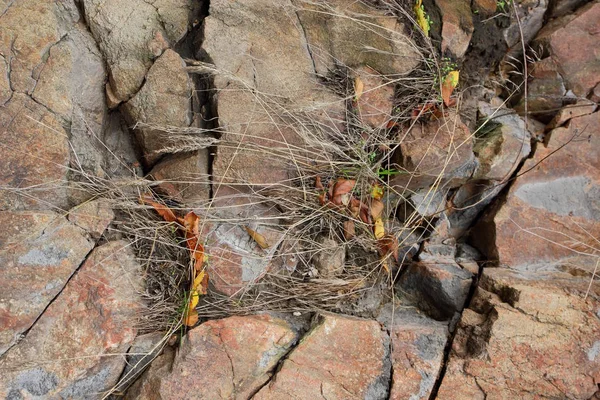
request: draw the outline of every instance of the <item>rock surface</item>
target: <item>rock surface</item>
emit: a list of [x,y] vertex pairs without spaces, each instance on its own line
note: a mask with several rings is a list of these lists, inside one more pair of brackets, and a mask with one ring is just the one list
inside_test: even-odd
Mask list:
[[438,398],[449,399],[520,398],[525,399],[543,399],[558,398],[589,399],[596,393],[599,380],[600,366],[599,347],[600,328],[597,287],[593,288],[590,298],[583,299],[590,278],[579,278],[565,273],[545,274],[537,273],[526,275],[503,269],[486,269],[480,287],[476,292],[469,309],[465,310],[461,320],[454,340],[447,370],[438,393]]
[[[216,290],[226,295],[231,296],[242,293],[244,288],[249,284],[258,281],[268,271],[276,265],[273,260],[276,251],[283,238],[283,232],[275,227],[278,223],[279,211],[271,204],[263,204],[259,199],[231,187],[219,186],[213,199],[213,206],[217,210],[217,216],[225,221],[205,225],[203,235],[206,239],[206,247],[209,257],[209,273],[211,277],[211,283]],[[248,229],[262,236],[267,247],[263,249],[251,236]]]
[[256,394],[255,399],[308,398],[363,398],[384,399],[388,393],[388,380],[390,376],[389,353],[389,338],[381,329],[379,322],[336,316],[325,315],[311,331],[304,337],[299,345],[288,355],[274,379]]
[[172,46],[187,34],[189,14],[191,6],[189,0],[156,0],[149,2],[142,0],[123,2],[119,0],[81,0],[85,11],[86,20],[106,60],[109,69],[110,87],[113,94],[120,101],[125,101],[134,96],[142,85],[156,55],[154,49],[155,38],[158,32]]
[[481,234],[473,238],[489,258],[514,268],[526,268],[575,265],[579,268],[593,268],[596,261],[591,251],[593,238],[600,236],[600,163],[600,114],[596,113],[572,119],[568,126],[555,129],[550,133],[548,147],[539,145],[533,158],[526,161],[521,170],[526,172],[512,185],[505,202],[497,212],[490,210],[489,214],[480,221]]
[[166,50],[154,63],[148,71],[143,85],[133,98],[124,104],[123,108],[125,113],[134,125],[139,123],[144,124],[136,129],[136,137],[143,152],[148,165],[153,165],[165,149],[177,145],[169,140],[169,134],[159,128],[167,130],[169,126],[178,127],[188,127],[191,122],[191,110],[192,82],[185,68],[185,62],[174,50]]
[[126,361],[119,355],[125,352],[135,337],[134,318],[141,306],[137,293],[140,288],[140,268],[127,242],[117,241],[108,243],[94,250],[81,268],[60,294],[49,306],[20,343],[9,350],[0,360],[0,395],[4,398],[30,398],[34,396],[49,398],[99,398],[117,382]]
[[474,28],[471,8],[469,4],[465,2],[457,0],[436,0],[435,3],[441,11],[442,25],[441,31],[442,39],[442,52],[449,52],[455,59],[459,59],[463,57],[467,51],[469,46]]
[[63,217],[53,212],[19,211],[2,211],[0,215],[0,222],[4,228],[0,234],[0,269],[1,273],[0,316],[0,355],[20,340],[20,335],[25,333],[61,291],[71,276],[75,272],[94,245],[84,230],[70,223]]
[[207,202],[210,198],[209,161],[209,157],[208,150],[205,149],[187,153],[171,155],[161,161],[151,170],[150,175],[155,181],[164,181],[158,186],[167,196],[184,204],[191,205]]
[[472,150],[473,146],[471,132],[454,111],[449,111],[448,115],[442,118],[431,121],[415,124],[407,133],[403,133],[399,154],[395,156],[402,169],[399,174],[392,178],[390,184],[402,192],[407,188],[412,190],[427,187],[436,181],[438,176],[442,175],[442,182],[457,186],[464,182],[472,173],[475,167],[474,157]]
[[265,316],[232,317],[207,322],[190,331],[183,343],[174,361],[171,374],[162,378],[159,388],[160,396],[153,398],[164,399],[230,398],[248,399],[269,380],[278,362],[295,342],[297,338],[295,333],[285,321]]
[[[560,67],[561,76],[565,81],[568,89],[572,90],[575,95],[582,97],[586,97],[600,81],[600,61],[596,52],[589,50],[596,48],[598,30],[600,29],[600,3],[592,2],[577,11],[574,15],[567,15],[556,20],[544,27],[535,39],[535,44],[541,46]],[[574,47],[573,43],[578,43]]]

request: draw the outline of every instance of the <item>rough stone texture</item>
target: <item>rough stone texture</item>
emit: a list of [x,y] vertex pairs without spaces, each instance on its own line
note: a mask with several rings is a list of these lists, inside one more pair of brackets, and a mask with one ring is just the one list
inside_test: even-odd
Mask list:
[[[133,124],[142,123],[160,127],[188,127],[191,122],[191,108],[192,82],[185,69],[185,62],[174,50],[166,50],[155,62],[147,73],[144,84],[137,94],[123,106],[123,110]],[[169,140],[169,133],[143,126],[136,129],[136,135],[145,157],[146,162],[151,165],[160,157],[160,151],[177,144]]]
[[165,181],[158,186],[168,196],[185,204],[191,204],[202,203],[208,201],[210,197],[210,189],[208,169],[209,165],[209,159],[208,150],[204,149],[188,153],[170,155],[158,163],[150,172],[150,176],[157,181]]
[[55,2],[47,1],[33,1],[22,0],[11,2],[4,2],[0,16],[0,53],[4,58],[9,73],[10,87],[16,92],[31,94],[43,69],[47,56],[52,47],[59,42],[79,19],[79,15],[74,2],[70,1]]
[[12,90],[10,86],[9,77],[9,67],[5,57],[0,56],[0,106],[4,105],[11,98],[12,94]]
[[86,231],[94,238],[98,239],[112,221],[114,217],[114,212],[106,202],[101,200],[95,200],[86,202],[76,207],[70,211],[68,217],[69,221]]
[[[393,400],[412,400],[429,399],[432,390],[441,369],[443,363],[445,346],[448,339],[448,328],[446,323],[435,321],[413,311],[396,310],[393,320],[387,322],[392,325],[390,329],[392,353],[391,358],[393,371],[392,375],[393,379],[389,398]],[[391,314],[391,305],[388,305],[384,313]]]
[[19,335],[27,331],[48,305],[61,291],[68,280],[94,245],[87,237],[84,230],[68,222],[64,217],[49,211],[42,212],[28,211],[1,211],[0,216],[0,224],[3,228],[0,233],[0,314],[0,355],[19,340]]
[[118,241],[108,243],[95,249],[75,276],[39,319],[20,343],[8,351],[0,360],[0,396],[4,398],[82,398],[91,399],[102,398],[102,393],[114,385],[122,372],[125,362],[124,357],[112,355],[126,352],[136,333],[133,327],[136,315],[141,305],[137,292],[140,288],[141,271],[127,242]]
[[162,379],[159,390],[161,399],[235,398],[240,399],[248,399],[265,383],[269,380],[277,363],[297,340],[297,336],[285,321],[265,315],[259,316],[231,317],[219,320],[208,321],[190,331],[186,337],[175,359],[171,374]]
[[[153,332],[145,334],[136,337],[128,351],[125,368],[122,372],[116,392],[123,392],[132,385],[141,374],[147,369],[152,369],[155,371],[166,363],[162,360],[156,360],[159,357],[168,358],[169,353],[173,353],[173,349],[164,342],[166,335],[162,332]],[[145,384],[139,384],[136,389],[132,392],[132,398],[134,391],[138,397],[144,389]],[[150,365],[154,363],[155,359],[157,364],[152,368]],[[172,362],[173,354],[171,354],[169,367]]]
[[597,316],[599,309],[597,286],[593,286],[591,295],[586,301],[584,297],[590,277],[575,277],[566,273],[543,274],[538,272],[524,276],[504,269],[486,269],[481,282],[481,288],[477,289],[469,309],[465,310],[459,323],[450,356],[447,370],[438,393],[438,399],[500,399],[515,398],[532,400],[564,398],[575,399],[590,399],[598,389],[600,378],[600,359],[599,352],[600,322]]
[[495,0],[474,0],[473,5],[473,9],[485,17],[486,16],[490,16],[496,13],[498,5],[497,4]]
[[405,188],[414,189],[427,187],[434,182],[441,173],[443,177],[442,182],[449,182],[451,186],[458,186],[470,177],[475,167],[471,134],[468,128],[453,111],[449,111],[447,116],[440,119],[414,125],[408,133],[402,133],[402,138],[399,154],[395,155],[396,162],[402,167],[401,173],[391,178],[391,186],[399,186],[401,193]]
[[10,102],[0,109],[0,140],[2,144],[2,157],[0,157],[0,185],[5,189],[0,197],[0,209],[45,209],[54,206],[64,209],[68,209],[67,167],[70,159],[67,135],[60,122],[53,114],[24,95],[14,94]]
[[475,178],[484,179],[482,178],[503,182],[509,179],[520,164],[531,152],[531,135],[521,117],[505,108],[498,108],[495,103],[502,103],[499,99],[491,104],[479,102],[479,114],[485,118],[489,118],[488,126],[484,127],[484,134],[480,134],[474,146],[473,150],[479,161],[479,166],[475,174]]
[[100,142],[102,125],[104,121],[105,113],[104,83],[106,76],[102,57],[93,38],[82,24],[76,24],[60,42],[50,48],[47,59],[39,74],[38,80],[32,95],[33,99],[46,107],[69,124],[70,142],[77,157],[74,161],[87,172],[99,176],[103,176],[102,165],[102,156],[104,152],[104,148]]
[[154,359],[148,368],[138,380],[137,379],[128,390],[125,396],[125,400],[162,400],[159,392],[162,379],[166,377],[170,374],[175,356],[175,350],[168,346],[161,355]]
[[434,0],[440,10],[442,19],[442,27],[441,31],[442,41],[442,52],[448,52],[456,58],[462,58],[465,54],[468,48],[474,29],[471,7],[469,3],[461,0]]
[[114,111],[109,113],[105,125],[103,135],[103,141],[110,150],[110,154],[105,159],[105,165],[104,170],[109,177],[116,180],[123,178],[128,179],[132,176],[142,176],[143,174],[141,166],[137,157],[136,147],[134,147],[134,138],[128,129],[128,125],[119,111]]
[[291,398],[308,399],[324,398],[335,399],[357,398],[380,399],[386,398],[388,393],[388,380],[390,376],[389,353],[389,338],[376,321],[363,320],[331,315],[322,316],[317,325],[304,337],[302,341],[288,356],[273,380],[259,391],[254,398],[258,400]]
[[312,259],[315,267],[319,273],[319,277],[326,278],[332,278],[343,272],[344,265],[346,258],[346,249],[344,245],[339,243],[335,240],[327,237],[321,237],[317,239],[320,251]]
[[598,107],[596,102],[590,100],[584,99],[580,99],[575,104],[571,104],[564,107],[558,112],[550,123],[547,127],[547,129],[551,129],[562,126],[571,119],[574,118],[579,117],[593,113],[597,110]]
[[369,67],[364,67],[357,70],[357,75],[361,80],[364,86],[362,94],[356,103],[360,120],[365,124],[372,128],[385,128],[392,115],[394,89],[393,85],[385,81],[382,76],[373,69]]
[[[215,182],[234,182],[259,185],[285,182],[296,175],[297,163],[315,159],[321,154],[317,151],[308,152],[306,140],[299,135],[300,120],[307,124],[303,127],[315,127],[306,118],[321,122],[320,129],[334,130],[344,114],[344,101],[326,90],[315,78],[313,62],[307,49],[304,34],[290,1],[260,0],[247,0],[234,3],[219,0],[211,2],[208,16],[205,21],[205,38],[203,45],[208,57],[217,69],[214,79],[215,88],[224,89],[215,96],[220,125],[224,133],[213,167]],[[290,118],[297,118],[295,127]]]
[[[261,200],[227,186],[221,186],[216,188],[212,207],[217,217],[236,222],[226,223],[205,224],[202,236],[206,238],[206,247],[209,258],[209,266],[210,282],[217,291],[230,296],[241,292],[246,286],[259,280],[268,270],[274,266],[273,258],[283,238],[283,232],[275,228],[279,222],[279,211],[272,205],[261,204]],[[269,247],[263,250],[249,234],[246,227],[263,236]]]
[[458,312],[462,310],[472,284],[473,274],[462,268],[455,262],[453,254],[443,254],[424,251],[419,256],[419,261],[410,264],[398,281],[398,289],[405,294],[421,309],[429,315],[438,320],[449,320]]
[[567,15],[554,21],[543,28],[535,39],[535,44],[543,46],[560,68],[560,72],[567,85],[567,89],[572,90],[577,96],[586,97],[591,90],[600,82],[600,59],[597,52],[597,35],[600,28],[600,2],[592,2],[577,11],[574,15]]
[[586,4],[588,0],[555,0],[550,2],[549,6],[548,15],[549,18],[557,18],[567,14],[575,10],[581,6]]
[[[566,99],[567,91],[558,65],[553,59],[549,57],[534,63],[530,66],[531,72],[531,77],[528,83],[528,87],[527,110],[534,116],[542,121],[547,122],[551,119],[558,109],[562,107]],[[522,98],[515,108],[519,112],[525,112],[525,102]]]
[[593,241],[600,233],[600,113],[595,113],[572,119],[567,127],[557,128],[551,132],[548,147],[539,145],[533,158],[526,161],[522,169],[522,174],[511,187],[505,203],[497,210],[492,210],[480,221],[473,239],[489,259],[495,259],[514,268],[528,268],[536,265],[545,266],[552,264],[556,266],[572,264],[584,268],[594,268],[595,257],[586,256],[595,245]]
[[443,211],[446,206],[446,196],[447,192],[443,191],[443,189],[434,190],[433,188],[426,188],[415,192],[411,197],[411,201],[414,207],[416,212],[425,217],[437,216]]
[[330,0],[326,2],[315,2],[300,0],[293,0],[301,27],[306,35],[306,41],[314,66],[314,73],[325,76],[339,64],[352,68],[368,66],[384,75],[409,73],[419,64],[419,56],[411,45],[411,39],[404,35],[404,27],[393,15],[387,15],[364,2],[349,2],[342,0]]
[[[515,8],[512,3],[506,3],[506,12],[511,16],[510,26],[502,32],[506,43],[509,48],[509,54],[517,54],[522,52],[521,34],[526,45],[535,37],[542,27],[544,20],[544,16],[548,6],[548,0],[522,0]],[[514,14],[515,10],[519,15],[518,20]]]
[[82,0],[89,26],[105,58],[109,68],[110,85],[112,92],[118,100],[125,101],[132,97],[140,89],[155,56],[153,51],[155,35],[159,32],[172,46],[184,37],[187,32],[190,7],[190,0],[156,0],[152,1],[136,0],[124,2],[120,0]]

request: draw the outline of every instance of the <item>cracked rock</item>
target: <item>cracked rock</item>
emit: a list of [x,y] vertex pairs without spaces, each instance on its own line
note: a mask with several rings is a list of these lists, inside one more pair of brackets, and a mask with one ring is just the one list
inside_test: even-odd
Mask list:
[[297,335],[285,321],[265,315],[234,317],[208,321],[189,331],[185,338],[172,366],[172,372],[161,377],[159,383],[156,375],[152,373],[146,375],[145,380],[154,375],[156,392],[149,398],[158,400],[177,399],[219,398],[234,399],[248,399],[270,379],[277,364],[297,340]]
[[593,286],[587,301],[583,298],[589,283],[589,278],[576,277],[566,273],[538,273],[525,275],[501,268],[497,269],[486,269],[482,278],[481,287],[477,289],[469,309],[465,310],[459,323],[451,351],[447,370],[438,393],[438,398],[453,399],[515,398],[524,399],[551,399],[555,398],[588,399],[596,393],[600,375],[600,322],[597,316],[599,309],[597,287]]
[[88,238],[84,230],[68,222],[64,217],[50,211],[1,211],[0,216],[0,223],[3,227],[0,237],[0,287],[2,287],[0,298],[0,355],[17,342],[19,336],[27,331],[55,297],[62,291],[66,283],[95,244]]
[[527,171],[512,185],[504,202],[489,210],[475,228],[478,234],[473,236],[474,243],[485,253],[488,259],[497,260],[501,264],[524,270],[535,268],[569,268],[574,265],[578,269],[592,271],[597,259],[589,250],[595,246],[593,238],[600,237],[600,112],[571,119],[567,126],[550,131],[548,146],[538,145],[535,155],[524,163],[521,171]]
[[105,57],[109,70],[109,76],[112,93],[120,101],[127,101],[140,89],[155,57],[153,53],[155,36],[159,31],[164,38],[168,39],[171,46],[175,44],[185,36],[188,30],[188,22],[191,5],[189,0],[135,0],[124,2],[120,0],[83,0],[86,17],[89,27]]
[[119,355],[125,353],[136,335],[135,316],[139,313],[141,305],[138,293],[141,287],[141,271],[129,244],[123,241],[110,242],[95,249],[80,269],[54,301],[48,307],[23,340],[4,354],[0,362],[0,398],[75,398],[98,399],[116,383],[125,365],[125,359]]
[[273,380],[259,391],[254,398],[258,400],[290,398],[313,399],[323,398],[334,399],[360,398],[369,399],[387,399],[390,375],[389,346],[389,337],[376,321],[331,315],[323,315],[312,330],[304,336],[301,342],[287,357]]
[[147,124],[151,126],[140,126],[135,130],[138,143],[144,155],[144,159],[148,165],[153,165],[160,157],[163,152],[170,147],[176,146],[177,142],[169,139],[170,134],[164,131],[170,126],[175,127],[188,127],[191,123],[191,101],[193,85],[187,72],[185,62],[175,51],[168,49],[155,62],[149,70],[143,86],[134,97],[122,106],[124,113],[134,125],[138,123]]

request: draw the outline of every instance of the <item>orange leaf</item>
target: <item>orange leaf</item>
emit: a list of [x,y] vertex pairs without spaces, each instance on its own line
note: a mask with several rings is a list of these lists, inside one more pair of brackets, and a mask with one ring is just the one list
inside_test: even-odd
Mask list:
[[371,211],[371,216],[376,220],[380,217],[382,213],[384,208],[384,203],[379,200],[372,200],[371,203],[371,208],[370,213]]
[[184,320],[184,324],[189,327],[192,327],[198,322],[199,318],[197,311],[194,309],[192,310],[188,310]]
[[390,253],[394,259],[398,262],[398,239],[393,235],[388,234],[379,239],[377,243],[379,253],[381,257],[385,257]]
[[342,194],[350,193],[353,189],[356,182],[354,180],[338,179],[333,189],[332,197],[339,196],[344,195]]
[[179,222],[179,220],[171,209],[165,205],[159,203],[152,200],[149,196],[145,195],[146,196],[141,197],[141,202],[145,204],[151,205],[164,220],[168,222]]
[[323,190],[324,188],[323,184],[322,183],[320,175],[315,178],[315,188],[319,190]]
[[270,246],[269,245],[264,237],[264,236],[253,230],[247,226],[245,228],[247,232],[262,249],[266,249]]
[[346,220],[343,224],[343,231],[345,239],[348,240],[352,239],[355,235],[355,225],[354,221],[350,220]]
[[458,84],[459,78],[459,71],[450,71],[445,77],[442,85],[441,92],[443,101],[446,106],[450,106],[450,98],[455,88]]

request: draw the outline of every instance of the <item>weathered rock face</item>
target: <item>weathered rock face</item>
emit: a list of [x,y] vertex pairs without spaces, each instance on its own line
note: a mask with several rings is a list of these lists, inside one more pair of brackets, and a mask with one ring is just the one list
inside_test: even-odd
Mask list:
[[489,257],[514,268],[526,268],[553,264],[557,267],[574,263],[582,268],[593,268],[595,258],[588,256],[592,238],[600,236],[600,163],[600,114],[596,113],[572,119],[568,126],[555,129],[550,134],[548,147],[538,146],[533,158],[526,161],[522,169],[525,173],[516,180],[509,192],[505,203],[496,214],[492,210],[480,223],[481,232],[473,238]]
[[435,2],[441,12],[442,24],[442,28],[441,32],[442,38],[442,52],[448,52],[453,56],[458,59],[463,57],[468,49],[474,28],[471,8],[468,3],[458,0],[436,0]]
[[4,147],[0,161],[0,185],[13,190],[3,190],[0,202],[0,209],[44,209],[50,206],[68,209],[67,167],[70,159],[67,134],[57,117],[25,95],[14,94],[10,102],[0,109],[0,124],[5,128],[0,131],[0,140]]
[[166,348],[163,354],[154,359],[148,368],[143,374],[128,390],[125,397],[126,400],[161,400],[160,391],[161,380],[170,374],[175,356],[175,350],[172,348]]
[[[446,323],[434,321],[415,312],[405,311],[398,311],[394,314],[393,321],[387,321],[390,325],[392,374],[393,378],[391,387],[390,398],[395,400],[408,399],[420,400],[429,399],[432,390],[440,372],[443,362],[445,346],[448,339],[448,328]],[[390,310],[384,310],[383,314],[389,313]],[[386,308],[391,309],[391,305]]]
[[438,393],[438,398],[449,399],[518,398],[527,399],[571,398],[576,399],[589,399],[596,393],[600,375],[600,322],[597,316],[599,308],[597,288],[593,287],[588,300],[583,298],[589,283],[589,278],[578,278],[571,275],[558,273],[546,275],[538,272],[524,276],[504,269],[486,269],[481,284],[477,290],[469,308],[463,313],[453,345],[447,370]]
[[162,378],[159,391],[161,399],[183,399],[216,398],[218,393],[220,398],[229,398],[248,399],[269,380],[276,365],[297,339],[296,335],[285,321],[270,317],[264,316],[232,317],[206,322],[188,333],[174,361],[171,374]]
[[[544,21],[544,16],[548,6],[549,0],[526,0],[519,3],[518,7],[513,7],[512,3],[506,3],[505,10],[511,17],[510,26],[503,31],[504,35],[505,41],[509,49],[509,54],[522,53],[521,37],[525,45],[529,43],[541,29]],[[518,14],[518,18],[514,15],[515,9]]]
[[390,375],[389,354],[389,338],[381,329],[379,322],[326,315],[320,321],[284,361],[274,380],[264,387],[256,394],[255,399],[307,398],[358,398],[381,399],[386,398],[388,391],[388,380]]
[[130,1],[125,3],[119,0],[83,0],[87,22],[105,58],[109,68],[110,86],[111,91],[118,101],[126,101],[138,92],[141,87],[154,58],[161,53],[156,51],[157,35],[170,45],[175,44],[187,34],[190,5],[189,0],[157,0],[150,2],[139,0]]
[[[141,123],[163,127],[173,126],[178,127],[188,127],[191,122],[191,110],[192,82],[185,69],[185,63],[175,51],[168,49],[160,56],[149,69],[143,86],[132,99],[125,103],[123,109],[133,124]],[[161,150],[177,144],[169,140],[169,134],[142,126],[136,130],[136,135],[145,157],[146,162],[151,165],[161,156]]]
[[193,205],[199,203],[203,203],[209,200],[210,196],[209,173],[208,175],[209,161],[208,150],[205,149],[187,153],[172,155],[161,161],[153,168],[149,175],[156,181],[165,181],[158,186],[164,193],[171,198],[188,205]]
[[314,66],[314,72],[323,76],[340,64],[352,69],[367,65],[380,73],[386,75],[404,74],[413,70],[419,63],[419,57],[412,46],[411,41],[403,32],[404,28],[394,16],[385,14],[364,2],[348,2],[341,0],[331,0],[319,3],[301,0],[293,0],[294,10],[297,14]]
[[393,105],[394,87],[390,83],[385,81],[382,76],[370,67],[362,67],[357,72],[357,76],[361,81],[364,86],[363,91],[356,103],[359,118],[363,123],[372,128],[385,128],[391,116]]
[[6,353],[0,360],[0,369],[4,372],[0,378],[0,396],[8,398],[29,398],[33,396],[48,398],[102,398],[102,393],[114,386],[126,362],[119,354],[125,352],[134,338],[136,331],[133,327],[136,314],[141,306],[137,295],[142,272],[126,242],[119,241],[108,243],[94,250],[76,275],[37,321],[22,341]]
[[216,69],[214,84],[217,89],[224,89],[216,95],[216,105],[220,125],[224,133],[213,167],[214,182],[233,182],[260,185],[284,182],[296,175],[297,162],[301,164],[318,157],[318,152],[308,153],[307,144],[295,119],[303,117],[304,113],[309,112],[322,123],[321,129],[335,129],[336,123],[344,116],[344,102],[318,84],[314,74],[313,62],[307,49],[306,39],[290,1],[250,0],[234,3],[220,0],[211,2],[209,14],[205,21],[205,37],[203,48]]
[[412,127],[409,132],[401,134],[400,153],[398,164],[402,166],[403,171],[391,179],[391,186],[399,187],[400,193],[407,188],[412,190],[427,187],[436,181],[437,177],[441,174],[443,183],[448,183],[452,186],[458,186],[470,177],[476,165],[472,151],[473,147],[471,134],[467,126],[463,123],[455,112],[449,111],[446,117],[424,123],[419,123]]
[[[578,10],[574,15],[567,15],[556,20],[544,27],[535,39],[534,45],[542,46],[544,50],[559,67],[561,76],[565,81],[567,87],[577,96],[586,97],[600,81],[600,62],[595,51],[597,40],[597,33],[600,28],[600,4],[593,2]],[[573,43],[578,43],[574,47]]]
[[320,277],[327,278],[332,278],[340,274],[343,270],[346,257],[346,250],[344,246],[333,239],[326,237],[317,238],[318,243],[322,246],[320,251],[313,257],[313,262],[315,267],[318,271]]
[[[224,222],[205,225],[203,235],[206,239],[206,248],[209,255],[209,271],[211,283],[216,290],[229,296],[241,293],[248,284],[256,282],[275,265],[273,258],[277,249],[283,239],[284,233],[275,227],[278,223],[279,211],[272,205],[266,205],[246,193],[227,186],[218,186],[213,201],[213,207],[217,210],[218,215]],[[263,249],[250,235],[248,229],[261,235],[268,247]],[[227,219],[236,223],[225,222]]]
[[418,261],[410,264],[399,280],[397,287],[429,315],[438,320],[450,320],[456,312],[460,313],[463,308],[472,284],[473,274],[469,271],[462,268],[455,260],[455,246],[433,245],[421,253]]
[[0,355],[17,342],[21,334],[27,331],[61,290],[95,244],[87,236],[84,230],[70,223],[63,217],[53,212],[17,211],[2,211],[0,215],[0,222],[4,228],[0,234],[0,269],[2,278],[0,300]]
[[488,123],[493,126],[485,126],[476,141],[473,150],[479,161],[479,166],[475,174],[475,178],[484,178],[496,181],[503,182],[509,179],[520,164],[531,152],[531,136],[522,118],[505,108],[493,107],[502,101],[498,100],[491,104],[480,102],[479,107],[480,115],[490,119]]
[[94,239],[98,239],[103,233],[114,217],[114,213],[106,201],[99,200],[94,200],[81,204],[70,211],[68,217],[69,221],[81,228],[90,234]]

